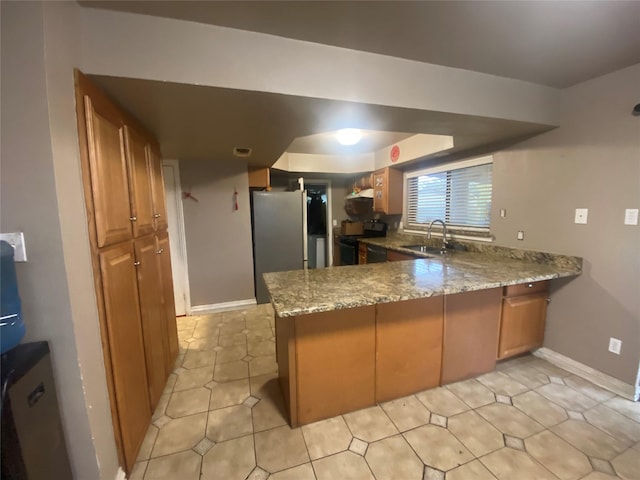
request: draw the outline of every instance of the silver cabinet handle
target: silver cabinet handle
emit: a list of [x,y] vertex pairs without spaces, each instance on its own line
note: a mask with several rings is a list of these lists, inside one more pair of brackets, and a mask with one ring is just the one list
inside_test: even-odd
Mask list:
[[162,254],[164,250],[165,249],[160,248],[162,249],[160,249],[155,253],[158,255]]
[[161,216],[161,214],[156,213],[155,215],[154,213],[154,218],[160,218]]
[[532,282],[531,284],[530,282],[528,285],[528,288],[532,288],[533,286]]
[[138,266],[142,263],[140,261],[136,261],[135,263],[134,261],[134,266]]
[[132,216],[128,219],[133,222],[137,220],[137,217],[136,216]]

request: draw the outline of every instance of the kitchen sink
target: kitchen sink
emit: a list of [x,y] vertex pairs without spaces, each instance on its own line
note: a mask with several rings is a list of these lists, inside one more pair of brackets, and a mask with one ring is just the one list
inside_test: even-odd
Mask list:
[[441,248],[423,245],[404,245],[400,248],[404,248],[418,252],[427,254],[442,255],[448,253],[448,251],[442,252]]

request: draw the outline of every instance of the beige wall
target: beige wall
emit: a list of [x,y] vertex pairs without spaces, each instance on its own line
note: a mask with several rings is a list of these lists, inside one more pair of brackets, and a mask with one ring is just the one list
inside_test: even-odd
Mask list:
[[27,333],[24,341],[45,340],[49,342],[65,436],[75,478],[114,478],[118,467],[107,394],[92,279],[80,174],[73,94],[73,67],[77,61],[79,7],[74,3],[2,2],[1,103],[2,119],[0,221],[2,231],[24,231],[29,262],[16,265]]
[[[196,161],[180,160],[180,173],[183,190],[191,192],[198,202],[188,199],[183,200],[183,205],[191,302],[192,307],[251,299],[255,298],[253,279],[253,266],[247,162],[237,159],[232,161]],[[233,194],[235,188],[239,194],[239,210],[233,211]]]
[[[552,301],[549,307],[545,346],[553,350],[631,384],[635,384],[640,354],[640,226],[623,226],[625,208],[640,208],[640,118],[631,116],[632,107],[639,102],[640,64],[564,90],[562,97],[562,118],[561,127],[495,155],[492,229],[498,244],[582,256],[584,260],[584,273],[576,279],[554,282]],[[576,225],[573,221],[575,208],[589,208],[588,225]],[[621,356],[607,351],[610,336],[623,340]],[[525,241],[515,240],[518,229],[525,231]],[[507,208],[507,218],[499,218],[499,208]]]

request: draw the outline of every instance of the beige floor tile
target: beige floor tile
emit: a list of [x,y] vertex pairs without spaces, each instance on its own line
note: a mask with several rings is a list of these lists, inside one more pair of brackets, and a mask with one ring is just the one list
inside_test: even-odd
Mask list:
[[252,343],[259,342],[268,341],[273,337],[273,333],[270,327],[269,328],[265,328],[254,330],[250,330],[247,336],[247,340]]
[[519,438],[525,438],[541,431],[544,427],[530,418],[515,407],[497,403],[479,408],[475,411],[478,413],[499,430],[504,433]]
[[192,337],[197,339],[206,338],[211,338],[209,337],[217,338],[220,333],[221,329],[217,325],[211,324],[205,324],[201,325],[197,325],[192,334]]
[[253,427],[251,413],[251,409],[243,405],[238,405],[209,411],[206,433],[208,438],[216,442],[220,442],[253,433]]
[[375,480],[364,458],[354,453],[347,451],[317,460],[313,462],[317,480]]
[[473,461],[468,463],[447,472],[446,479],[449,480],[495,480],[496,477],[478,460]]
[[493,392],[497,394],[511,396],[527,391],[529,388],[511,377],[501,372],[494,371],[480,376],[476,379]]
[[191,351],[210,351],[214,349],[218,344],[218,336],[216,335],[214,336],[194,339],[193,341],[188,344],[188,349]]
[[599,472],[592,472],[586,476],[581,479],[582,480],[614,480],[619,478],[621,477],[615,477]]
[[354,437],[358,438],[367,442],[372,442],[399,433],[397,429],[379,406],[375,406],[353,412],[343,415],[348,426]]
[[432,389],[416,394],[416,396],[427,408],[430,412],[446,417],[458,414],[463,412],[469,410],[469,407],[453,393],[444,387],[440,387],[438,388]]
[[133,468],[131,472],[127,478],[127,480],[143,480],[146,469],[148,465],[148,461],[140,461],[135,463]]
[[215,444],[204,456],[202,463],[202,480],[244,480],[255,467],[255,461],[254,440],[252,435],[248,435],[243,437]]
[[374,475],[376,480],[394,480],[398,479],[407,480],[422,480],[423,470],[423,463],[416,455],[409,445],[401,435],[397,435],[369,444],[365,457],[366,461]]
[[206,412],[209,408],[209,403],[211,391],[207,388],[201,386],[200,388],[181,391],[173,393],[166,409],[166,415],[173,418],[183,417],[184,416],[202,412]]
[[268,340],[267,341],[253,342],[248,342],[248,351],[249,355],[256,357],[265,356],[275,356],[275,342]]
[[581,412],[595,406],[598,402],[578,392],[567,386],[551,383],[535,389],[537,392],[565,409]]
[[156,439],[152,452],[151,457],[156,457],[186,450],[191,448],[204,438],[207,420],[207,413],[202,413],[172,420],[161,428]]
[[256,459],[259,466],[268,472],[273,473],[293,467],[310,461],[302,434],[300,429],[292,429],[288,426],[284,426],[255,434]]
[[281,391],[277,374],[266,374],[268,375],[254,376],[249,379],[250,382],[251,394],[252,395],[258,398],[280,396],[281,398]]
[[171,393],[172,392],[176,382],[177,382],[178,375],[171,373],[170,375],[169,373],[163,392],[163,394]]
[[591,424],[599,428],[613,437],[625,442],[631,446],[640,440],[640,424],[634,421],[630,421],[629,418],[602,404],[582,413],[586,420]]
[[557,478],[534,460],[526,453],[506,447],[479,459],[499,480],[513,480],[517,479],[538,480],[556,480]]
[[205,367],[209,367],[214,365],[216,358],[216,353],[213,351],[187,351],[183,362],[182,367],[186,369],[193,369]]
[[232,381],[218,384],[211,389],[211,394],[209,406],[210,410],[227,407],[240,404],[250,396],[249,379],[242,379],[240,380]]
[[218,346],[225,347],[237,345],[247,345],[247,339],[246,334],[242,333],[235,333],[237,334],[225,335],[220,335],[218,339]]
[[481,406],[495,402],[495,396],[493,392],[475,379],[471,379],[451,384],[446,387],[473,409]]
[[214,380],[220,382],[225,382],[247,378],[249,375],[247,362],[241,361],[233,362],[214,366]]
[[248,317],[246,320],[246,325],[248,330],[252,331],[259,330],[263,330],[270,329],[271,325],[267,317],[263,315],[258,317],[249,319]]
[[275,373],[277,372],[277,366],[275,354],[270,356],[263,356],[257,357],[253,359],[249,362],[249,372],[251,377],[258,376]]
[[612,464],[618,476],[619,476],[625,480],[638,480],[640,477],[640,455],[633,449],[629,449],[621,454],[612,461]]
[[588,458],[581,452],[548,430],[537,434],[525,440],[526,451],[540,463],[562,480],[575,480],[580,478],[590,472],[592,468]]
[[501,371],[520,383],[532,389],[534,389],[546,384],[549,383],[549,377],[543,372],[530,366],[525,363],[521,363],[521,364]]
[[222,347],[217,350],[216,365],[238,361],[242,359],[247,356],[247,349],[246,345],[234,345],[232,346]]
[[446,429],[433,425],[426,425],[404,433],[405,438],[424,463],[429,466],[443,471],[447,471],[466,463],[474,458],[472,454],[466,449],[462,443],[458,440]]
[[246,325],[244,321],[238,321],[234,322],[230,322],[225,324],[220,327],[220,336],[226,336],[235,334],[240,333],[246,330]]
[[182,452],[150,460],[144,478],[146,480],[165,480],[169,479],[192,480],[199,480],[202,457],[193,451]]
[[549,362],[543,359],[533,356],[527,365],[537,369],[549,376],[554,376],[563,378],[572,375],[571,373],[561,368],[557,367]]
[[424,425],[429,423],[430,413],[424,405],[414,396],[407,396],[399,399],[384,403],[380,405],[401,433],[416,427]]
[[635,402],[619,397],[615,397],[605,402],[605,405],[615,410],[633,420],[640,423],[640,402]]
[[626,443],[614,438],[586,422],[578,420],[567,420],[567,421],[550,428],[552,431],[587,455],[608,460],[610,460],[626,449]]
[[615,394],[597,386],[582,377],[575,375],[571,375],[564,378],[565,384],[586,396],[598,402],[603,402],[612,398],[615,397]]
[[236,310],[233,310],[222,312],[221,321],[225,323],[244,322],[245,316],[246,318],[246,313],[247,309],[240,309]]
[[512,401],[513,405],[538,422],[547,427],[555,425],[568,419],[568,416],[564,409],[534,391],[530,391],[525,393],[512,397]]
[[156,426],[150,425],[146,433],[143,441],[136,461],[138,462],[149,459],[158,434],[159,430]]
[[461,441],[467,449],[477,457],[481,456],[498,449],[502,448],[504,444],[503,434],[474,411],[470,411],[454,416],[448,418],[448,430],[455,435],[457,439]]
[[252,408],[252,412],[254,431],[257,432],[288,424],[284,403],[281,396],[265,396]]
[[270,476],[268,480],[316,480],[316,479],[311,463],[307,463],[296,467],[278,472]]
[[319,458],[343,451],[348,449],[352,436],[343,418],[340,416],[306,425],[301,427],[303,435],[311,461]]
[[171,393],[166,393],[161,396],[152,417],[152,421],[157,419],[164,415],[165,415],[166,409],[167,406],[171,397]]
[[174,392],[202,387],[211,381],[213,377],[213,365],[187,370],[180,373],[177,377],[173,390]]

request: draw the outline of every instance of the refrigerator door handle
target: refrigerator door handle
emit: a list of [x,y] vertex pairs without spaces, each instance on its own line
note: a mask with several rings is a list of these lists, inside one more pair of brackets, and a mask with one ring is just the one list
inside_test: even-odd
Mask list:
[[302,209],[303,245],[303,268],[306,269],[308,268],[308,246],[307,223],[307,191],[302,189],[301,193]]

